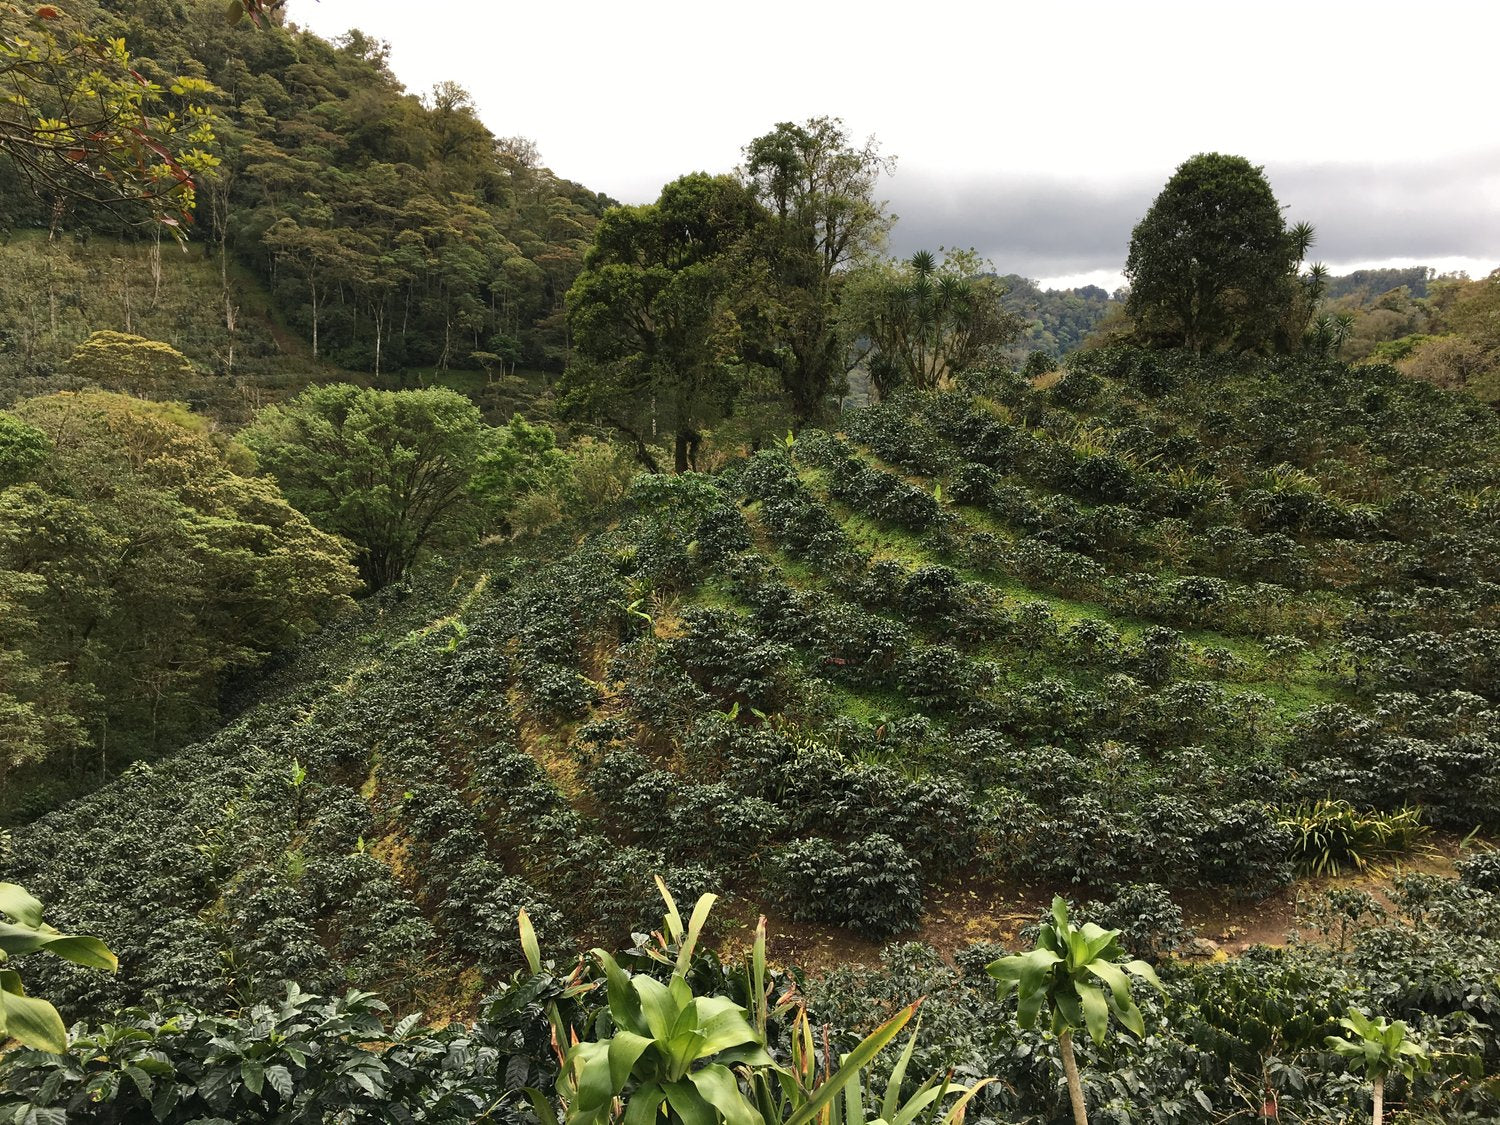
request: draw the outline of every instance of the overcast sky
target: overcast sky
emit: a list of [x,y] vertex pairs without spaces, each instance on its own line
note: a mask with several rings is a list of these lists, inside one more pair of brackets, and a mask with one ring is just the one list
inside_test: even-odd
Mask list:
[[1314,256],[1341,271],[1368,265],[1425,264],[1483,274],[1500,264],[1500,130],[1496,129],[1495,78],[1500,16],[1497,0],[1428,0],[1423,4],[1336,0],[1151,2],[850,2],[759,0],[755,3],[439,0],[289,0],[289,18],[331,38],[354,26],[390,43],[394,72],[416,93],[448,79],[467,87],[493,132],[532,138],[554,171],[629,203],[653,199],[664,182],[689,171],[730,171],[745,143],[780,121],[838,115],[859,138],[873,134],[898,164],[882,193],[899,216],[891,251],[973,245],[1000,269],[1053,283],[1117,285],[1131,228],[1176,166],[1198,151],[1236,152],[1263,166],[1291,221],[1310,220],[1319,231]]

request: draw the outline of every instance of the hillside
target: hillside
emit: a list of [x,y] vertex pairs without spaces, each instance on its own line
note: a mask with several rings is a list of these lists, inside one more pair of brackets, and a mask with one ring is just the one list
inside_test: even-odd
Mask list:
[[[95,331],[125,332],[168,343],[184,354],[204,377],[199,387],[181,387],[179,393],[219,417],[241,421],[270,395],[313,378],[340,378],[340,369],[313,358],[307,342],[283,323],[267,291],[249,271],[201,246],[107,237],[48,239],[43,232],[13,234],[0,248],[0,280],[7,298],[0,310],[0,407],[28,397],[78,385],[82,381],[67,368],[73,350]],[[226,306],[233,314],[233,332],[225,322]]]
[[1332,795],[1373,817],[1418,805],[1427,823],[1459,835],[1496,826],[1500,429],[1490,412],[1378,368],[1224,360],[1199,365],[1147,352],[1090,353],[1048,392],[1001,374],[845,416],[841,435],[810,431],[719,476],[644,477],[610,526],[482,551],[377,596],[255,689],[239,717],[214,737],[15,832],[13,870],[69,927],[103,936],[122,957],[117,978],[61,970],[37,980],[73,1010],[131,1002],[150,992],[211,1004],[272,993],[287,975],[311,987],[377,986],[397,1002],[463,1012],[510,967],[514,911],[526,905],[551,949],[624,938],[658,911],[648,875],[661,871],[679,895],[729,889],[745,919],[758,907],[879,937],[909,932],[945,888],[1165,886],[1253,897],[1286,884],[1305,855],[1289,822],[1298,805]]
[[[277,20],[229,23],[218,0],[166,5],[149,0],[81,0],[60,14],[67,31],[124,39],[137,74],[168,89],[179,74],[208,85],[200,110],[212,110],[211,168],[202,173],[186,256],[137,211],[31,185],[8,154],[0,151],[0,227],[9,237],[0,266],[25,296],[0,315],[0,376],[50,377],[79,329],[115,316],[111,328],[175,341],[206,374],[230,378],[275,372],[289,378],[322,365],[417,382],[435,369],[562,370],[568,349],[561,304],[608,198],[552,173],[526,137],[496,137],[480,122],[468,93],[451,81],[421,94],[407,91],[388,69],[388,46],[353,31],[334,44]],[[185,99],[168,92],[158,112],[184,114]],[[48,254],[39,253],[35,237],[48,237]]]

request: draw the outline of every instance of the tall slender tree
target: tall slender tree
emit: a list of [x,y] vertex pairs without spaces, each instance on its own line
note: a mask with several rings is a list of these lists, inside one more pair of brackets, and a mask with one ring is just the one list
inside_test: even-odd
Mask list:
[[759,363],[777,372],[798,424],[811,424],[826,416],[842,392],[853,360],[839,325],[839,310],[850,264],[879,253],[893,220],[875,194],[880,175],[893,167],[872,137],[857,146],[838,118],[818,117],[799,125],[785,122],[746,146],[742,174],[748,186],[770,215],[760,250],[766,265],[767,291],[747,317],[747,352]]

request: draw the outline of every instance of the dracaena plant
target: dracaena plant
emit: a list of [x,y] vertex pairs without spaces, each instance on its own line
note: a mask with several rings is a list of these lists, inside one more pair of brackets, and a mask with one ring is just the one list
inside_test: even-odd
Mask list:
[[64,934],[42,921],[42,903],[16,884],[0,882],[0,967],[0,991],[0,1044],[12,1037],[27,1046],[59,1054],[66,1050],[67,1036],[61,1017],[50,1002],[26,994],[18,971],[7,966],[16,956],[43,951],[81,965],[113,971],[118,967],[115,955],[97,938]]
[[1383,1117],[1384,1087],[1386,1078],[1393,1073],[1409,1078],[1417,1071],[1425,1071],[1431,1066],[1426,1046],[1409,1036],[1409,1029],[1404,1022],[1378,1018],[1372,1019],[1351,1007],[1340,1023],[1350,1034],[1346,1036],[1328,1036],[1326,1042],[1331,1049],[1366,1074],[1372,1083],[1374,1125],[1381,1125]]
[[[631,976],[610,954],[596,948],[591,955],[604,971],[611,1035],[577,1043],[568,1051],[556,1086],[566,1125],[589,1125],[618,1120],[625,1125],[809,1125],[816,1120],[826,1125],[910,1125],[925,1111],[955,1097],[939,1125],[956,1125],[981,1082],[969,1087],[929,1079],[908,1099],[900,1099],[900,1089],[913,1047],[909,1042],[881,1102],[882,1116],[866,1117],[861,1076],[874,1058],[892,1042],[916,1011],[916,1003],[901,1010],[842,1058],[838,1067],[821,1066],[805,1008],[789,996],[773,1004],[767,982],[764,918],[760,922],[745,968],[748,1008],[724,996],[697,996],[687,982],[696,946],[716,897],[704,894],[685,925],[672,897],[660,879],[656,880],[667,907],[658,950],[644,950],[651,958],[672,968],[666,984],[640,972]],[[790,1065],[779,1065],[765,1049],[766,1022],[795,1010]],[[541,1120],[558,1120],[555,1107],[537,1091],[527,1091]],[[535,955],[524,917],[521,928],[529,962]]]
[[1090,922],[1078,927],[1070,920],[1066,903],[1059,897],[1053,898],[1051,920],[1041,926],[1035,950],[1001,958],[987,966],[988,973],[999,981],[1002,996],[1014,988],[1018,995],[1018,1022],[1023,1029],[1033,1027],[1044,1010],[1050,1013],[1051,1030],[1058,1038],[1075,1124],[1087,1125],[1087,1116],[1072,1041],[1072,1032],[1085,1028],[1097,1044],[1104,1040],[1112,1017],[1139,1037],[1145,1034],[1144,1019],[1131,994],[1130,974],[1162,989],[1153,968],[1142,960],[1126,960],[1118,939],[1120,930],[1106,930]]

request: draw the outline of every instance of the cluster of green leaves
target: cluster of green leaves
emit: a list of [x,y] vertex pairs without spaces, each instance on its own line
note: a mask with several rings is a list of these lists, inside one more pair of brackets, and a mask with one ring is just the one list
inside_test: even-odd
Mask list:
[[[0,882],[0,964],[5,964],[22,955],[41,951],[87,967],[110,970],[117,968],[117,958],[98,938],[64,934],[42,921],[42,903],[16,884]],[[56,1009],[45,999],[26,995],[18,970],[3,967],[0,971],[0,1044],[11,1038],[28,1047],[60,1054],[67,1048],[66,1030]]]
[[1348,870],[1363,871],[1374,862],[1408,854],[1421,847],[1430,830],[1421,820],[1420,809],[1404,808],[1391,813],[1361,812],[1345,801],[1326,798],[1296,807],[1285,821],[1294,834],[1293,853],[1302,867],[1313,874],[1336,876]]
[[[0,627],[0,711],[8,717],[0,737],[0,779],[21,765],[62,780],[118,755],[142,754],[170,744],[217,712],[218,694],[230,672],[253,665],[348,607],[353,575],[345,546],[290,507],[270,481],[248,475],[250,457],[242,447],[216,440],[202,421],[174,404],[153,404],[119,395],[64,393],[26,401],[0,418],[0,597],[7,609]],[[18,797],[25,787],[6,785]]]
[[21,178],[51,206],[63,206],[70,198],[107,209],[130,222],[156,220],[177,231],[192,220],[197,178],[210,173],[219,165],[212,153],[214,116],[207,102],[214,86],[186,67],[181,74],[156,81],[142,75],[124,40],[108,33],[86,8],[6,3],[0,6],[0,86],[6,91],[0,110],[0,154],[7,179]]

